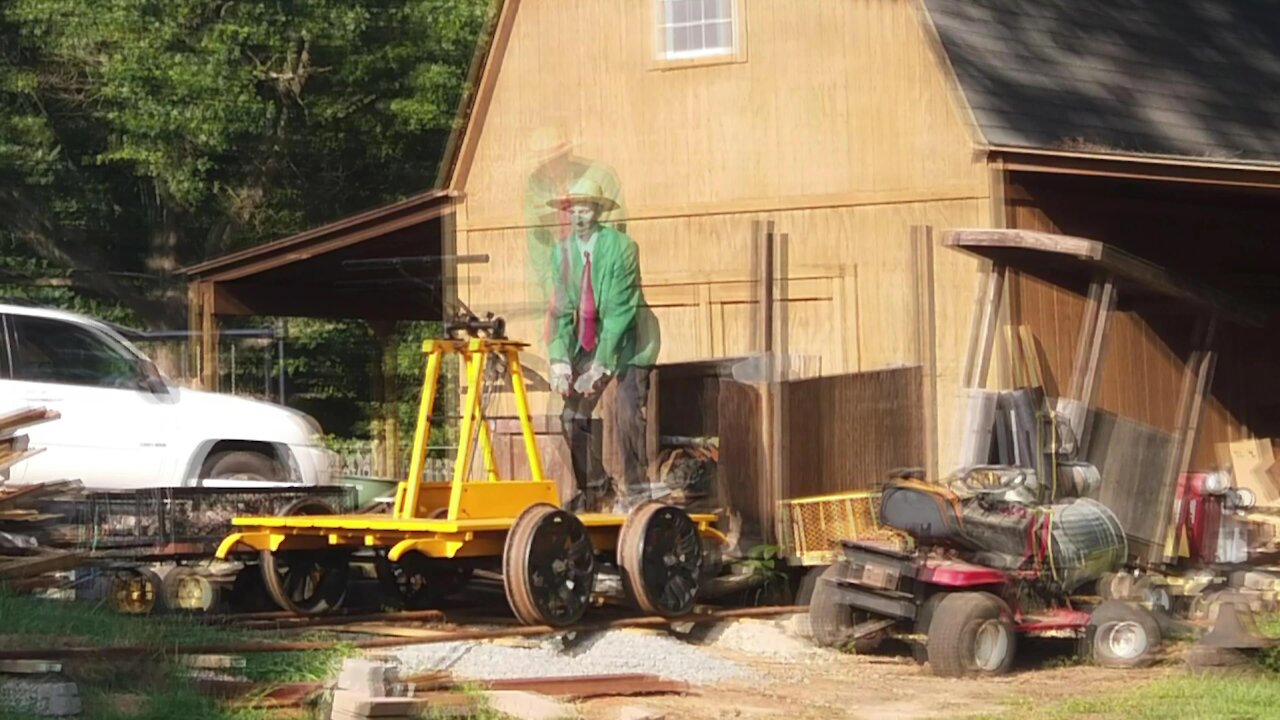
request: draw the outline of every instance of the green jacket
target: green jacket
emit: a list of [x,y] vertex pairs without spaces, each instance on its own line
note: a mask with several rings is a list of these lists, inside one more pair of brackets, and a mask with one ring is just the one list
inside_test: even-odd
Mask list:
[[[613,375],[628,366],[649,367],[656,362],[659,346],[656,319],[643,302],[637,245],[629,236],[602,224],[599,229],[592,258],[592,285],[596,299],[598,341],[592,358]],[[555,294],[552,312],[554,328],[549,348],[550,361],[570,363],[586,354],[579,344],[577,320],[583,262],[576,239],[571,238],[553,248],[551,261]]]
[[625,203],[620,183],[611,167],[581,158],[574,158],[567,165],[563,177],[550,177],[542,167],[530,175],[526,183],[524,217],[527,228],[528,256],[527,288],[530,300],[543,306],[549,304],[553,288],[552,261],[555,247],[566,228],[561,225],[567,220],[555,209],[548,206],[548,202],[559,197],[579,178],[593,179],[601,186],[604,195],[614,201],[618,207],[601,215],[601,221],[615,227],[626,222]]

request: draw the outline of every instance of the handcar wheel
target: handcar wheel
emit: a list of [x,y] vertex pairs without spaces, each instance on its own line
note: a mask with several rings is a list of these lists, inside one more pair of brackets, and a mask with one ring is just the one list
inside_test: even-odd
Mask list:
[[[260,568],[267,593],[281,609],[300,615],[318,615],[338,609],[345,600],[348,591],[349,565],[349,551],[341,549],[262,551],[260,555]],[[279,514],[283,516],[318,515],[331,515],[337,513],[327,502],[313,498],[302,498],[286,506]]]
[[462,590],[473,575],[472,568],[456,564],[434,563],[419,552],[408,552],[395,563],[388,560],[385,551],[379,551],[375,557],[375,571],[384,593],[396,607],[412,610],[417,610],[437,607],[444,600]]
[[549,504],[541,503],[529,507],[522,512],[508,532],[503,553],[503,570],[504,588],[511,608],[521,622],[528,625],[544,624],[556,627],[568,626],[579,620],[586,611],[595,582],[596,567],[594,550],[585,527],[576,516]]
[[618,561],[627,591],[642,611],[667,617],[676,617],[689,613],[696,599],[702,556],[702,545],[697,526],[682,509],[658,503],[647,503],[635,509],[627,518],[619,534]]
[[260,561],[267,592],[281,609],[300,615],[318,615],[333,611],[341,607],[347,595],[349,572],[349,552],[345,550],[290,550],[262,553]]

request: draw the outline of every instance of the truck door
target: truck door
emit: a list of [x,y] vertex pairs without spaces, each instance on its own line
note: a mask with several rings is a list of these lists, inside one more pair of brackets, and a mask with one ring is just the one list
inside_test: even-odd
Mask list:
[[19,464],[22,484],[68,479],[84,481],[85,487],[107,489],[147,487],[159,484],[173,407],[169,401],[144,389],[145,376],[138,366],[139,358],[111,336],[92,327],[49,317],[9,315],[7,320],[12,379],[0,380],[0,396],[5,407],[44,406],[61,412],[61,419],[29,428],[30,447],[45,448],[43,452]]

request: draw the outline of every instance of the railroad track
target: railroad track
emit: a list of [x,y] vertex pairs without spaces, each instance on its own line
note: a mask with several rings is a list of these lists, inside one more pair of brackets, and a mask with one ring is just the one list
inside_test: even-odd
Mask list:
[[[566,627],[555,627],[543,625],[519,625],[490,629],[442,627],[439,633],[428,637],[382,637],[355,641],[346,644],[361,649],[375,649],[446,642],[471,641],[561,634],[575,632],[594,632],[623,628],[658,628],[692,623],[699,624],[739,618],[765,617],[806,612],[808,606],[769,606],[765,607],[721,609],[696,609],[693,613],[677,618],[657,616],[626,617],[594,622],[582,622]],[[145,645],[14,649],[0,649],[0,660],[38,660],[135,657],[153,655],[233,655],[260,652],[327,650],[333,647],[333,641],[272,641],[211,644],[172,645],[162,647]],[[421,616],[439,611],[421,611],[417,613],[386,613],[308,618],[300,620],[346,621],[337,624],[368,622],[371,617],[390,620]],[[271,621],[258,614],[251,622]],[[323,627],[324,623],[318,623],[313,627]]]

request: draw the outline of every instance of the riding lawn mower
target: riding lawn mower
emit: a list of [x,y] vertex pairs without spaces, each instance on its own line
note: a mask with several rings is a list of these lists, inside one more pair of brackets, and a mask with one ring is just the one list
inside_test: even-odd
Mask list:
[[1096,473],[1076,472],[1083,481],[1055,486],[1054,501],[1042,502],[1043,491],[1023,468],[973,467],[940,484],[924,482],[920,471],[896,471],[883,489],[879,504],[879,524],[910,537],[911,550],[881,542],[846,540],[839,545],[837,561],[825,570],[813,591],[809,618],[816,643],[869,651],[890,634],[910,642],[918,660],[927,662],[936,676],[999,675],[1011,669],[1020,636],[1077,637],[1081,651],[1107,667],[1139,667],[1155,660],[1162,641],[1161,625],[1151,611],[1139,603],[1097,598],[1096,580],[1120,568],[1127,555],[1127,540],[1118,519],[1106,506],[1086,497],[1096,486]]

